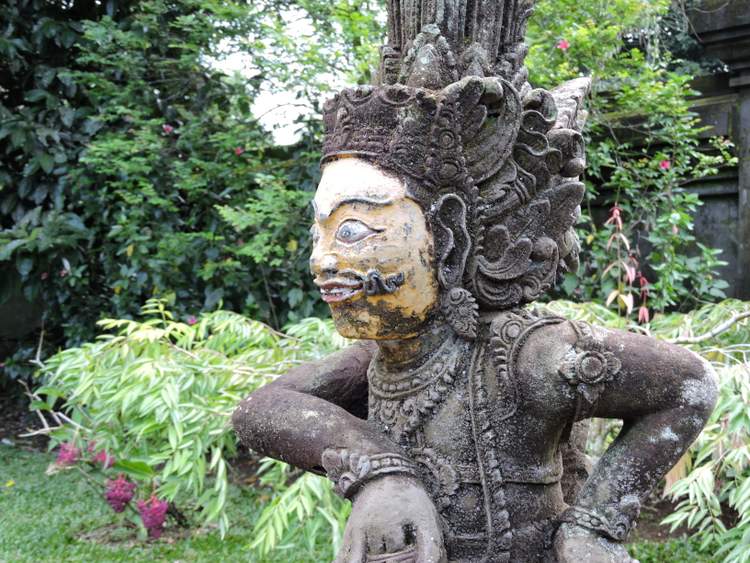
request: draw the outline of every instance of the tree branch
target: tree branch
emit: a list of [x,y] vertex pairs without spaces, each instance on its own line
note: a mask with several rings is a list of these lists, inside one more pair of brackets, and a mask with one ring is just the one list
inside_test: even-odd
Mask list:
[[730,329],[734,325],[743,319],[750,318],[750,310],[733,315],[731,318],[715,327],[709,332],[699,336],[669,339],[668,342],[678,344],[695,344],[709,340]]

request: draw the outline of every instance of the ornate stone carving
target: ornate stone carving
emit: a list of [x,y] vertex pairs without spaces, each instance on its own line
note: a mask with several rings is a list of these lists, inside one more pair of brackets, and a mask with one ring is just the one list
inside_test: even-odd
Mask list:
[[574,346],[569,349],[559,370],[560,375],[571,385],[575,387],[588,404],[589,408],[594,405],[605,384],[613,379],[621,369],[621,363],[612,352],[607,350],[601,341],[596,338],[591,327],[585,322],[578,321],[570,324],[574,327],[578,338]]
[[422,425],[425,418],[437,409],[455,383],[459,363],[466,351],[466,346],[460,344],[455,337],[449,337],[427,361],[416,369],[407,371],[397,370],[390,371],[377,357],[371,364],[368,375],[370,392],[369,411],[369,418],[379,423],[396,443],[401,444],[406,443],[412,436],[414,431]]
[[[524,309],[551,288],[562,275],[577,270],[579,246],[574,230],[584,186],[578,179],[585,165],[582,131],[589,79],[576,79],[548,92],[527,83],[523,34],[532,3],[528,0],[389,0],[388,44],[382,48],[379,83],[343,90],[324,106],[323,174],[315,199],[314,245],[310,267],[341,335],[375,342],[302,366],[252,394],[233,417],[242,441],[256,450],[310,470],[328,473],[339,493],[355,501],[338,561],[614,562],[630,560],[621,543],[637,516],[638,503],[685,451],[711,413],[717,387],[703,362],[679,348],[620,331],[596,332],[588,325]],[[585,454],[586,418],[593,415],[628,419],[622,436],[591,471]]]
[[416,476],[417,472],[414,463],[404,456],[397,454],[388,454],[364,455],[344,449],[339,450],[329,449],[322,454],[322,462],[328,476],[334,481],[336,490],[342,497],[351,498],[367,482],[379,476],[388,475],[405,475]]
[[476,337],[478,318],[478,306],[475,299],[471,293],[462,288],[453,288],[444,293],[442,306],[442,310],[447,322],[459,336],[468,339],[473,339]]
[[635,496],[630,495],[623,498],[618,504],[588,509],[577,506],[571,507],[561,515],[560,521],[572,523],[603,534],[612,539],[620,542],[625,540],[633,527],[640,512],[640,500]]

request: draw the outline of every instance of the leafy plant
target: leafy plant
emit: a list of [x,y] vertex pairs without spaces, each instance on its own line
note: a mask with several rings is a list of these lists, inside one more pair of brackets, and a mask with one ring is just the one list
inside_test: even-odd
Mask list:
[[[674,18],[668,1],[646,2],[623,0],[605,3],[541,0],[529,26],[530,50],[528,61],[533,83],[548,87],[581,75],[590,75],[595,81],[588,105],[586,192],[579,234],[583,242],[581,273],[568,275],[563,284],[563,294],[586,301],[606,302],[628,317],[637,310],[639,322],[647,323],[654,312],[676,309],[687,310],[701,303],[723,298],[727,284],[716,275],[720,251],[697,243],[693,230],[693,217],[701,203],[699,197],[685,188],[690,181],[716,173],[720,167],[737,165],[729,141],[714,138],[709,152],[698,143],[702,129],[696,114],[690,110],[690,98],[696,94],[689,86],[691,77],[663,46],[662,31]],[[596,215],[595,209],[599,207],[611,208],[608,221]]]
[[104,334],[95,342],[63,351],[48,360],[39,374],[44,384],[35,391],[42,399],[32,406],[41,412],[63,413],[67,422],[52,431],[53,444],[63,444],[57,465],[70,466],[77,460],[103,451],[115,463],[88,464],[87,473],[95,466],[107,476],[123,473],[138,485],[136,496],[143,499],[155,494],[172,504],[177,514],[186,518],[194,512],[201,523],[217,522],[223,534],[229,524],[225,510],[228,481],[227,467],[236,447],[236,438],[227,421],[239,402],[253,390],[298,362],[329,352],[341,339],[333,338],[331,325],[315,318],[298,324],[286,336],[263,324],[224,310],[208,313],[190,323],[176,321],[161,300],[151,300],[143,309],[144,320],[100,320],[100,327],[115,334]]

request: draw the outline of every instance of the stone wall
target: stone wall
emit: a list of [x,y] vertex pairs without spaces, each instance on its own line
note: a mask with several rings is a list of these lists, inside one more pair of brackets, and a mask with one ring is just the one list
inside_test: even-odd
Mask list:
[[693,84],[702,96],[696,100],[694,107],[701,117],[704,124],[711,128],[704,135],[719,135],[729,137],[736,144],[739,161],[737,169],[724,171],[718,176],[693,183],[689,188],[700,194],[704,203],[696,219],[696,233],[702,242],[724,250],[722,258],[730,263],[722,273],[730,284],[730,295],[744,299],[750,299],[750,0],[704,0],[700,8],[691,12],[691,21],[696,36],[710,54],[724,62],[728,68],[728,73],[700,78]]

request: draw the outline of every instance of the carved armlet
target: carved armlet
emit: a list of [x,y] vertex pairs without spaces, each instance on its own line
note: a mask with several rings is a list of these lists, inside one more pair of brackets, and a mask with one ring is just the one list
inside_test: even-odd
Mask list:
[[571,325],[577,334],[577,340],[575,344],[568,352],[559,371],[560,376],[576,389],[579,399],[576,416],[576,420],[582,418],[587,418],[590,414],[606,383],[613,380],[621,368],[621,362],[603,344],[595,335],[590,325],[581,321],[572,321]]
[[633,495],[624,496],[619,503],[591,509],[577,506],[570,506],[560,517],[560,522],[570,523],[594,531],[615,541],[620,542],[624,541],[631,530],[635,527],[637,518],[640,512],[640,503],[637,497]]
[[400,454],[388,453],[369,455],[364,455],[344,449],[326,449],[322,455],[322,463],[328,477],[334,484],[335,491],[344,498],[351,499],[364,484],[381,476],[390,475],[401,475],[418,476],[417,467],[412,461]]

